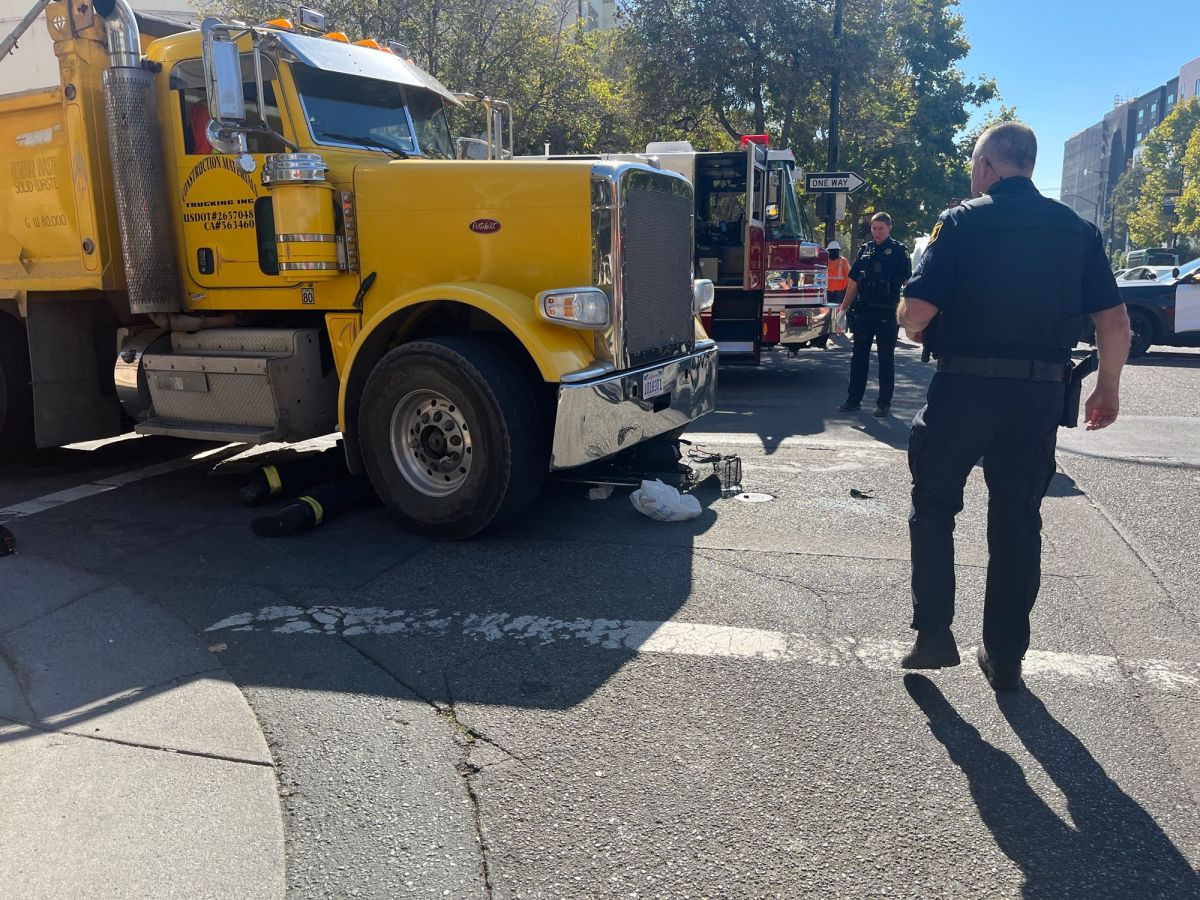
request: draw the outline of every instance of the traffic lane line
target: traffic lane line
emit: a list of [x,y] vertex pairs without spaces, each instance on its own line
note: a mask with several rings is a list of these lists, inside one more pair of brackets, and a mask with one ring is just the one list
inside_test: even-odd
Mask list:
[[[205,631],[260,632],[354,636],[395,634],[443,636],[453,634],[490,641],[509,640],[543,646],[558,642],[575,643],[612,650],[697,656],[747,658],[765,661],[797,661],[825,667],[857,665],[876,671],[895,670],[909,643],[850,637],[831,638],[742,627],[683,622],[600,619],[564,619],[499,612],[476,614],[436,610],[389,610],[378,607],[274,606],[232,615],[209,626]],[[1090,683],[1132,680],[1171,693],[1200,694],[1200,663],[1030,650],[1024,661],[1025,675]],[[974,654],[975,647],[965,648],[964,657]]]
[[4,520],[27,517],[156,476],[187,468],[214,457],[242,449],[243,444],[227,444],[188,456],[162,462],[126,472],[117,473],[83,484],[44,495],[0,509],[0,517]]

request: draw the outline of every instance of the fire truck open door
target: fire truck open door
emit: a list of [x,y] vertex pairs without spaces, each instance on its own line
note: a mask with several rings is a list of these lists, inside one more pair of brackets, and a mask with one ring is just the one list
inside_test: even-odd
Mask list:
[[694,180],[697,209],[697,267],[702,277],[713,279],[716,289],[716,299],[710,312],[703,317],[703,324],[720,348],[723,362],[759,362],[762,340],[762,307],[765,272],[765,215],[768,180],[766,147],[749,143],[743,150],[730,152],[697,154]]
[[744,290],[760,292],[764,289],[764,263],[765,243],[768,152],[764,145],[749,142],[746,147],[746,164],[747,180],[745,232],[743,239],[745,250],[744,275]]

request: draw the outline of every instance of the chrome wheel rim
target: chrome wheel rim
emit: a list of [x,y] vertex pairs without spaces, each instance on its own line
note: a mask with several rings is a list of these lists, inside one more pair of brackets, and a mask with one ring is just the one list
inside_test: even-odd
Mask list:
[[473,450],[469,426],[460,408],[443,395],[433,390],[417,390],[409,393],[398,402],[391,417],[390,428],[391,449],[396,466],[407,482],[420,493],[432,497],[444,497],[459,490],[470,474],[473,460]]

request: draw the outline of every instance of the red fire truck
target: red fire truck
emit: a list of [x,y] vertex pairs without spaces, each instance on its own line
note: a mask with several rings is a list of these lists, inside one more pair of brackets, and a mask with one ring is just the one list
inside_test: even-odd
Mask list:
[[692,182],[695,193],[695,255],[697,276],[712,280],[716,289],[716,300],[702,321],[720,349],[722,363],[760,363],[762,350],[780,344],[791,347],[822,342],[827,334],[826,277],[828,254],[812,240],[812,230],[797,198],[794,154],[789,150],[769,150],[766,135],[743,136],[741,150],[722,152],[698,152],[687,142],[650,143],[645,151],[660,167],[682,174]]

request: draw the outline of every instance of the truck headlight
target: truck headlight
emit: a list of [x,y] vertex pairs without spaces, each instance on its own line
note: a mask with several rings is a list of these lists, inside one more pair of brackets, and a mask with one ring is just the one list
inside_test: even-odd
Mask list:
[[693,283],[693,308],[696,315],[708,310],[712,307],[715,299],[715,288],[712,281],[708,279],[695,279]]
[[813,259],[818,256],[819,248],[816,244],[801,243],[798,248],[798,257],[802,259]]
[[553,323],[584,329],[600,330],[608,327],[611,322],[611,308],[608,296],[601,290],[594,288],[570,288],[545,291],[539,294],[537,299],[539,312],[544,319]]

